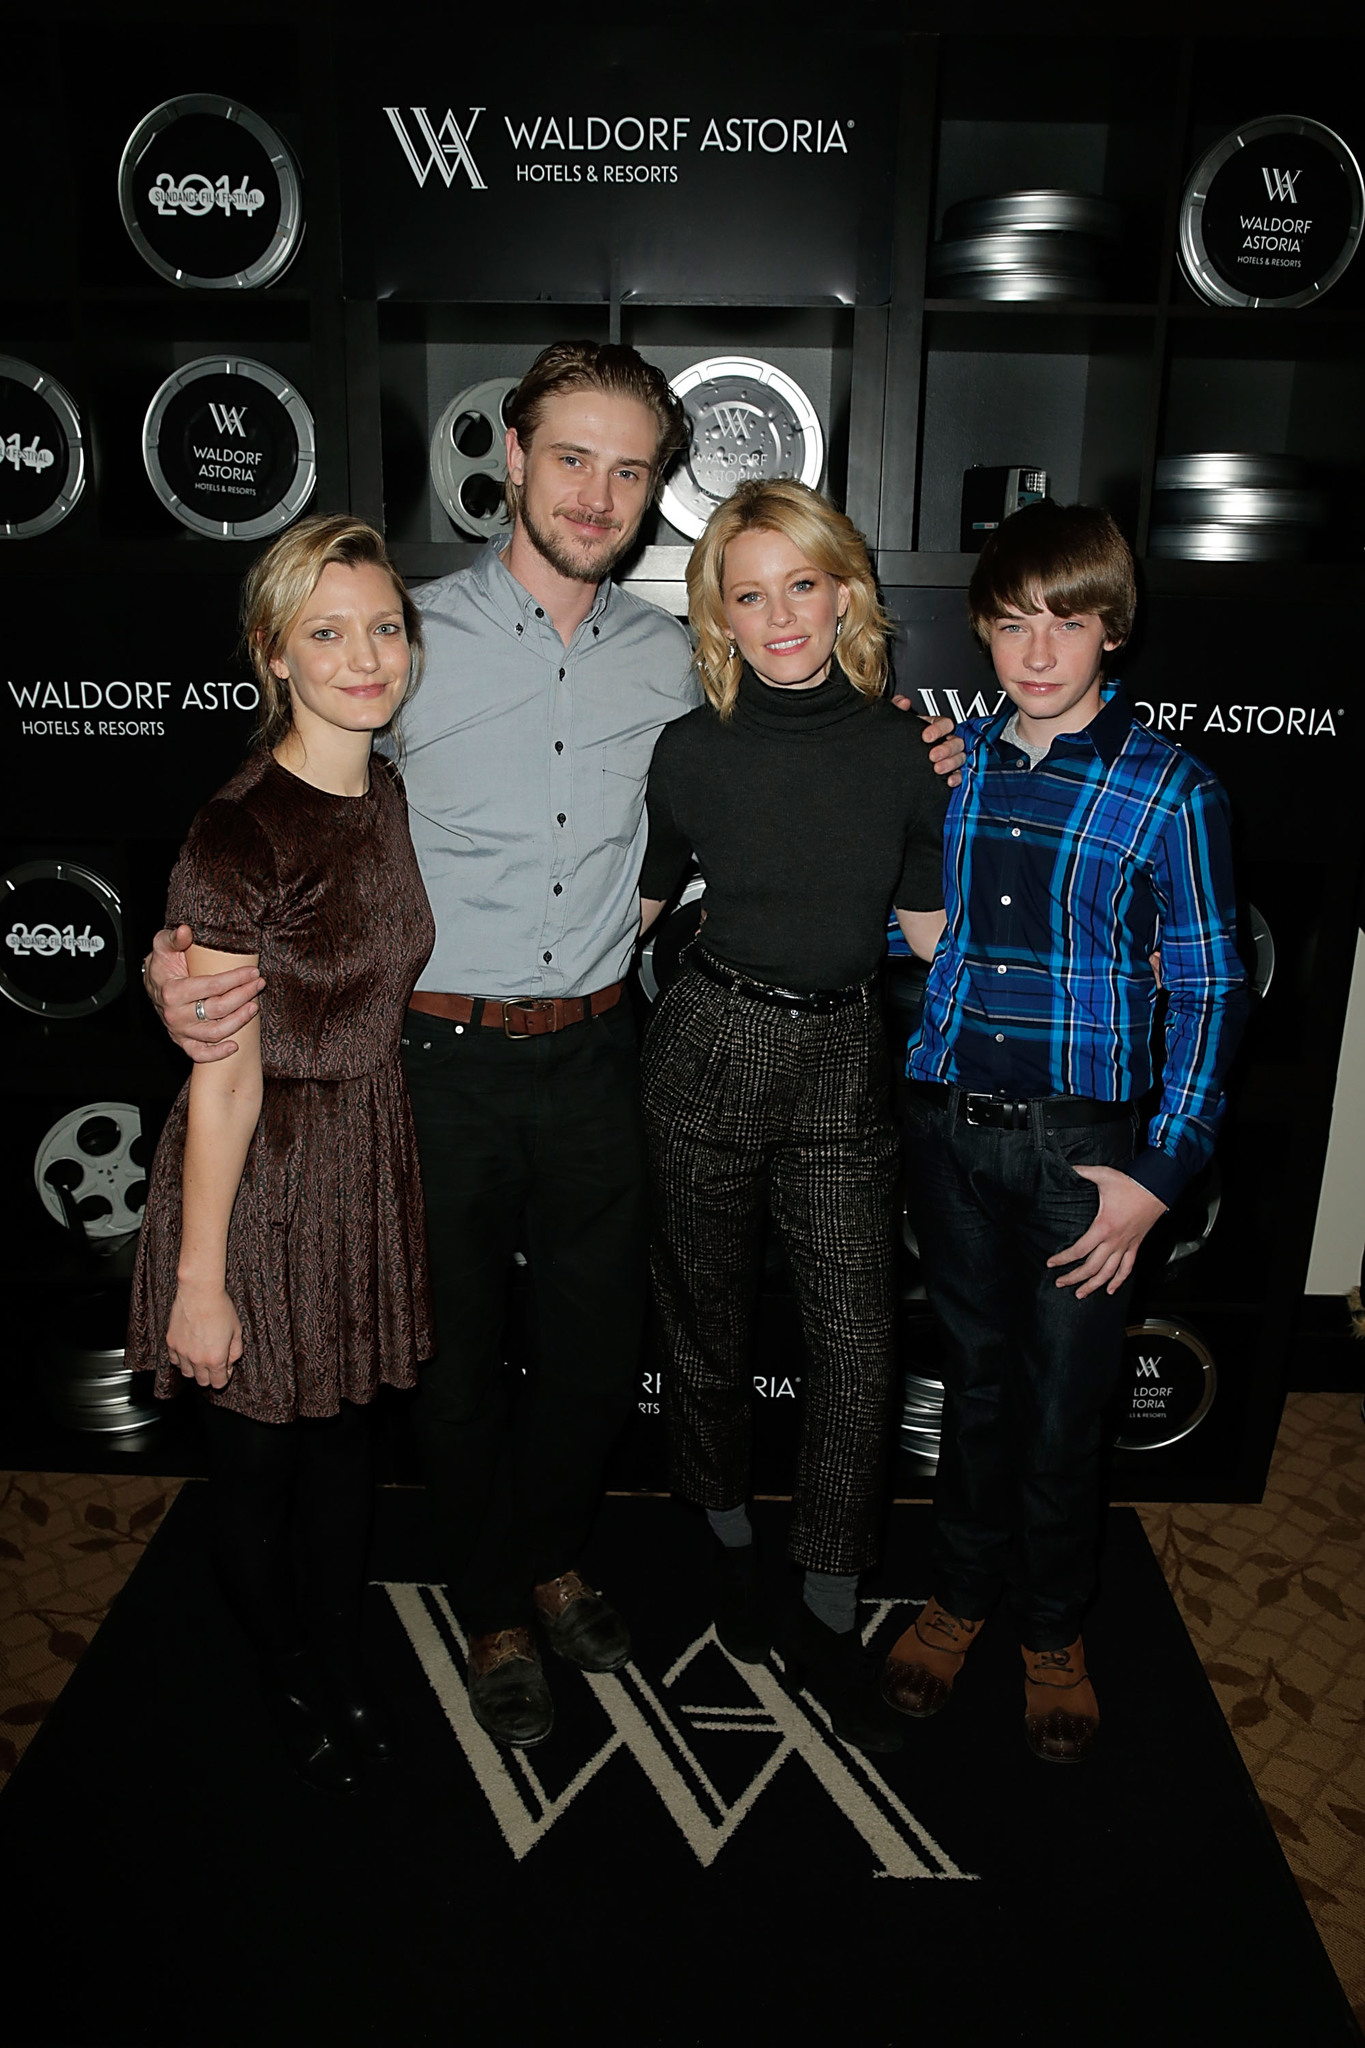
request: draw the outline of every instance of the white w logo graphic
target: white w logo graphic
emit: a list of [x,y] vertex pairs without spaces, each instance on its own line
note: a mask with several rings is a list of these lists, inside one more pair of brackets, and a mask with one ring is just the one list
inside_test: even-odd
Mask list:
[[[971,1880],[861,1754],[835,1739],[822,1709],[789,1697],[771,1668],[733,1663],[719,1647],[711,1629],[690,1644],[655,1686],[632,1664],[615,1674],[582,1674],[600,1709],[599,1740],[561,1789],[551,1791],[524,1750],[502,1753],[473,1718],[465,1683],[467,1642],[439,1586],[387,1581],[384,1588],[458,1739],[513,1857],[521,1862],[570,1811],[607,1764],[617,1757],[630,1757],[704,1869],[715,1862],[781,1770],[808,1772],[871,1853],[875,1875],[896,1879]],[[706,1770],[717,1759],[717,1739],[724,1750],[736,1745],[754,1758],[748,1781],[724,1758],[725,1794]],[[718,1684],[722,1702],[675,1704],[684,1677],[691,1692]],[[866,1632],[869,1636],[901,1601],[880,1602]],[[579,1815],[585,1828],[593,1825],[590,1808]]]
[[216,428],[220,433],[240,436],[244,431],[245,407],[221,405],[210,401],[210,409]]
[[761,416],[758,408],[743,402],[717,403],[713,413],[726,437],[736,443],[743,444],[751,438],[750,419]]
[[1144,1357],[1139,1355],[1137,1378],[1160,1378],[1160,1362],[1159,1358]]
[[1300,169],[1290,173],[1276,168],[1261,166],[1268,198],[1297,205],[1295,182],[1302,173]]
[[425,162],[418,156],[397,107],[385,107],[386,113],[419,186],[424,187],[429,172],[434,166],[448,190],[451,186],[458,166],[462,166],[474,190],[487,190],[471,151],[468,141],[483,107],[471,107],[467,134],[462,131],[449,110],[439,131],[434,129],[425,108],[414,107],[410,110],[428,152]]

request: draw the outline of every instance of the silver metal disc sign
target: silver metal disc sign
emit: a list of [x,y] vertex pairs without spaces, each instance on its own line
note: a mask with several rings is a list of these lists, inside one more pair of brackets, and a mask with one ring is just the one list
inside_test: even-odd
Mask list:
[[1173,1319],[1148,1319],[1127,1328],[1124,1373],[1113,1441],[1118,1449],[1150,1450],[1163,1448],[1188,1436],[1207,1415],[1216,1394],[1217,1376],[1212,1354],[1192,1328]]
[[310,410],[296,390],[268,366],[240,358],[212,357],[197,360],[167,377],[151,402],[143,428],[143,455],[148,476],[163,505],[191,531],[219,539],[250,540],[275,534],[296,517],[311,496],[316,478],[314,422]]
[[460,391],[443,410],[433,431],[430,453],[430,471],[436,492],[449,517],[462,531],[477,539],[490,539],[508,530],[503,488],[507,477],[504,406],[520,381],[512,376],[487,380]]
[[72,862],[44,860],[15,866],[0,877],[0,992],[21,1008],[45,1018],[66,1019],[90,1016],[111,1002],[126,984],[120,899],[110,885],[95,872]]
[[303,234],[302,186],[297,165],[285,140],[248,108],[215,94],[182,96],[158,106],[141,121],[125,145],[118,176],[119,207],[130,238],[148,264],[162,277],[184,288],[247,289],[274,283],[292,260]]
[[1209,303],[1230,308],[1297,307],[1314,303],[1339,279],[1357,250],[1365,221],[1365,181],[1351,148],[1329,128],[1302,116],[1276,115],[1254,121],[1221,139],[1199,162],[1188,181],[1180,213],[1179,258],[1188,281]]
[[667,481],[660,500],[663,516],[678,531],[692,539],[699,538],[712,512],[742,483],[761,478],[793,477],[815,489],[823,472],[824,444],[819,419],[808,396],[789,376],[760,359],[718,356],[690,366],[671,381],[671,389],[682,402],[691,426],[691,443]]
[[29,538],[50,530],[66,518],[80,497],[85,483],[85,454],[80,418],[74,403],[62,386],[31,363],[0,354],[0,534],[7,538]]

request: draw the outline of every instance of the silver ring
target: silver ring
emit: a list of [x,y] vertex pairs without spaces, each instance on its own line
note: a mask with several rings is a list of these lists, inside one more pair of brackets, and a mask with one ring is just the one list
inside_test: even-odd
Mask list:
[[194,1009],[195,1015],[198,1021],[202,1023],[206,1020],[206,1007],[204,999],[200,999],[195,1002]]

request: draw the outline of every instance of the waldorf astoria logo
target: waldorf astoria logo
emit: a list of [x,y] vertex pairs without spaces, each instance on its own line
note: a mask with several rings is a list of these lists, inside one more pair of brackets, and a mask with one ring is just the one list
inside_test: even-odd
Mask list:
[[1365,219],[1365,184],[1353,153],[1340,136],[1316,121],[1296,116],[1272,116],[1246,124],[1209,149],[1190,176],[1181,210],[1179,250],[1185,276],[1201,296],[1216,306],[1294,308],[1314,303],[1338,280],[1356,252]]
[[0,536],[13,539],[37,536],[60,523],[76,505],[84,486],[85,462],[81,424],[75,404],[62,386],[35,366],[15,358],[0,355]]
[[278,532],[296,516],[311,495],[315,480],[314,427],[311,412],[297,391],[266,365],[237,358],[205,358],[184,367],[168,378],[152,400],[143,430],[144,461],[152,486],[167,509],[190,530],[216,538],[250,540]]
[[[669,1668],[652,1680],[633,1662],[616,1674],[581,1674],[597,1708],[595,1732],[582,1741],[565,1728],[556,1737],[558,1790],[524,1750],[504,1752],[481,1730],[470,1709],[465,1682],[467,1642],[440,1586],[392,1581],[383,1587],[485,1797],[511,1856],[521,1862],[555,1829],[594,1827],[599,1773],[615,1758],[629,1759],[703,1869],[714,1864],[763,1799],[788,1794],[794,1774],[814,1785],[864,1847],[873,1876],[904,1880],[971,1880],[975,1873],[962,1869],[880,1776],[870,1759],[836,1739],[823,1710],[805,1693],[793,1699],[768,1665],[742,1665],[725,1655],[710,1628],[683,1647]],[[876,1602],[863,1634],[870,1636],[897,1607],[920,1604],[889,1600]],[[576,1755],[565,1755],[570,1740],[581,1741]]]
[[298,167],[285,140],[252,110],[216,94],[184,96],[159,105],[138,124],[124,149],[118,181],[120,211],[132,242],[148,264],[162,277],[182,287],[243,289],[268,285],[281,276],[297,250],[303,231],[302,190]]

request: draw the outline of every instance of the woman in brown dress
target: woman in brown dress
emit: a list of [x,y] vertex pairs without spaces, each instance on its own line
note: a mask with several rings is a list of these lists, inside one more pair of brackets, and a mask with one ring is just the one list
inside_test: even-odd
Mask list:
[[226,1592],[259,1657],[268,1694],[294,1764],[312,1783],[347,1791],[357,1782],[357,1752],[388,1755],[393,1739],[359,1661],[359,1617],[372,1499],[368,1408],[380,1384],[410,1387],[431,1344],[423,1212],[415,1141],[398,1049],[405,1004],[434,941],[434,926],[410,842],[401,778],[370,746],[390,722],[420,665],[420,621],[377,532],[346,516],[305,520],[280,537],[250,572],[244,592],[245,639],[263,692],[262,744],[195,819],[170,883],[167,922],[192,926],[191,974],[256,964],[265,981],[260,1010],[226,1059],[196,1066],[169,1115],[153,1168],[134,1284],[128,1360],[155,1371],[162,1398],[192,1379],[201,1390],[209,1441],[217,1560]]

